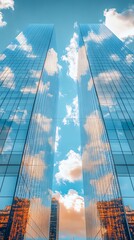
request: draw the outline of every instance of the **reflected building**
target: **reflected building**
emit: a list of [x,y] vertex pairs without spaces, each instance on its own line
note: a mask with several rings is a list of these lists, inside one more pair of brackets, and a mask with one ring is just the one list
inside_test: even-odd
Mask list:
[[134,210],[129,207],[130,206],[125,206],[126,217],[127,217],[128,223],[130,230],[130,234],[131,232],[132,239],[134,239]]
[[97,239],[96,240],[104,239],[108,240],[115,239],[133,239],[133,221],[134,199],[134,98],[133,100],[134,92],[134,67],[133,54],[104,24],[91,24],[87,25],[80,25],[78,30],[79,40],[78,79],[78,90],[79,100],[80,122],[82,145],[83,176],[84,182],[84,188],[86,212],[86,224],[87,240]]
[[14,201],[11,209],[11,204],[10,206],[6,206],[6,208],[0,211],[0,238],[1,240],[8,239],[24,239],[24,236],[26,232],[26,227],[28,219],[28,215],[29,211],[30,202],[28,199],[24,199],[14,198]]
[[53,198],[52,197],[51,210],[51,214],[50,223],[50,227],[49,240],[58,240],[59,238],[59,201],[57,199]]
[[104,230],[102,233],[102,237],[105,239],[117,240],[120,239],[125,239],[127,240],[129,238],[129,234],[127,237],[126,234],[124,232],[124,218],[122,218],[123,213],[124,215],[124,210],[123,206],[122,199],[118,199],[114,200],[108,201],[103,201],[97,202],[97,207],[99,218]]
[[55,40],[55,35],[53,25],[34,24],[36,25],[29,25],[27,29],[20,33],[3,52],[0,62],[0,239],[47,239],[49,236],[49,230],[51,203],[50,191],[52,187],[53,164],[57,109],[58,87],[58,63]]
[[[100,221],[105,230],[102,233],[104,239],[118,240],[119,239],[129,239],[129,236],[126,237],[125,233],[124,235],[124,225],[122,216],[124,213],[124,208],[123,204],[122,199],[115,199],[117,200],[105,201],[101,201],[97,203],[97,208],[99,216]],[[130,232],[133,240],[134,237],[134,210],[132,210],[129,206],[125,206],[126,217],[127,217],[128,223],[130,230]]]

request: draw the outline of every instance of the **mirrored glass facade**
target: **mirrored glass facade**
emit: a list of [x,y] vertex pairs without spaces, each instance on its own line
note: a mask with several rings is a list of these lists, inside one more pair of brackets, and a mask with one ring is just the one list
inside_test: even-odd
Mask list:
[[82,60],[80,53],[78,61],[78,74],[80,68],[84,69],[83,74],[78,80],[78,88],[80,115],[80,120],[82,149],[83,173],[84,184],[86,223],[87,239],[94,240],[99,240],[103,239],[107,240],[118,239],[123,240],[134,239],[134,63],[132,59],[133,54],[111,31],[101,24],[91,24],[89,25],[80,25],[79,30],[79,48],[82,52]]
[[51,194],[53,169],[54,149],[56,122],[57,101],[58,93],[58,76],[57,55],[56,51],[54,30],[52,25],[30,25],[27,29],[19,34],[16,38],[6,49],[2,54],[0,65],[0,240],[9,239],[48,239],[49,235],[49,229],[51,206]]

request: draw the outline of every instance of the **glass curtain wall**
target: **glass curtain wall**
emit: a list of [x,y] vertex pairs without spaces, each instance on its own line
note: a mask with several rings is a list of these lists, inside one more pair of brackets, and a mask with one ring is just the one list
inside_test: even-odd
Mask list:
[[57,65],[57,55],[55,47],[55,37],[52,25],[36,25],[30,25],[24,32],[23,30],[16,38],[6,49],[1,55],[0,69],[0,78],[1,82],[0,91],[0,144],[1,148],[0,159],[0,203],[0,239],[47,239],[49,234],[49,226],[51,202],[51,191],[53,168],[54,145],[55,133],[55,127],[57,103],[58,89],[58,80],[57,76],[58,72]]
[[[88,25],[80,25],[79,30],[79,47],[84,52],[82,60],[79,55],[78,68],[83,67],[86,71],[86,75],[81,77],[78,82],[79,103],[80,111],[80,118],[82,149],[84,187],[86,210],[86,221],[87,239],[94,239],[98,240],[103,239],[109,240],[122,239],[133,239],[134,235],[134,183],[133,179],[134,173],[134,103],[133,95],[134,91],[134,83],[133,79],[134,73],[134,64],[132,60],[132,52],[127,49],[123,43],[108,29],[103,24],[92,24]],[[86,68],[82,65],[87,64]]]

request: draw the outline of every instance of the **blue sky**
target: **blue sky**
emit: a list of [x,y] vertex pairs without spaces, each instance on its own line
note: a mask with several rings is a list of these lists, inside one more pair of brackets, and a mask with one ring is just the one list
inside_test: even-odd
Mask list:
[[[42,23],[47,24],[51,23],[55,24],[57,47],[59,58],[59,63],[62,67],[62,68],[59,74],[60,86],[59,107],[58,105],[57,142],[58,145],[55,158],[54,178],[53,191],[56,192],[61,202],[61,207],[66,215],[68,208],[76,218],[74,217],[73,221],[70,219],[70,224],[67,228],[65,220],[61,229],[61,235],[60,239],[71,239],[72,236],[75,239],[85,239],[84,234],[85,230],[84,225],[83,188],[83,183],[80,169],[81,168],[80,147],[80,133],[78,117],[77,86],[77,80],[72,71],[75,67],[70,60],[77,55],[77,48],[75,30],[74,25],[77,26],[77,23],[94,23],[105,22],[107,26],[111,28],[132,50],[133,48],[133,38],[132,31],[134,32],[133,20],[134,11],[133,0],[124,1],[120,0],[106,1],[108,0],[78,0],[80,1],[72,0],[67,1],[44,0],[0,0],[0,8],[3,15],[3,20],[0,14],[0,51],[4,50],[4,49],[17,34],[31,23]],[[73,231],[73,222],[77,221],[78,231],[75,228],[73,233]],[[77,174],[71,175],[71,169],[77,170]],[[82,232],[82,236],[80,236],[80,231]],[[80,167],[76,169],[76,165]]]
[[[23,29],[30,23],[51,23],[55,24],[55,26],[57,37],[57,42],[60,47],[59,51],[63,51],[66,43],[67,45],[72,34],[73,28],[73,24],[77,21],[81,23],[96,23],[100,20],[104,21],[103,11],[106,9],[116,8],[117,12],[122,12],[132,6],[133,0],[124,1],[120,0],[115,0],[111,1],[103,0],[100,1],[96,0],[86,0],[82,1],[82,0],[77,1],[75,0],[71,1],[61,0],[56,1],[54,0],[18,0],[20,1],[15,0],[14,3],[14,12],[11,8],[7,9],[2,9],[4,21],[8,22],[7,23],[6,27],[0,29],[0,34],[1,38],[0,45],[0,50],[4,49],[11,40],[15,37],[17,33]],[[6,1],[2,0],[1,2],[8,2],[12,4],[13,0]]]

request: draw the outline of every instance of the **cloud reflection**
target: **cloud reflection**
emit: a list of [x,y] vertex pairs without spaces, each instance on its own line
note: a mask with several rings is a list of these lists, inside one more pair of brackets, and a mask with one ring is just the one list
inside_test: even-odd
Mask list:
[[78,192],[72,189],[70,189],[67,194],[63,195],[62,195],[58,192],[55,194],[53,195],[58,199],[60,206],[59,227],[60,235],[61,238],[65,238],[69,236],[73,236],[77,238],[81,237],[85,238],[85,215],[84,202],[84,198],[78,194]]

